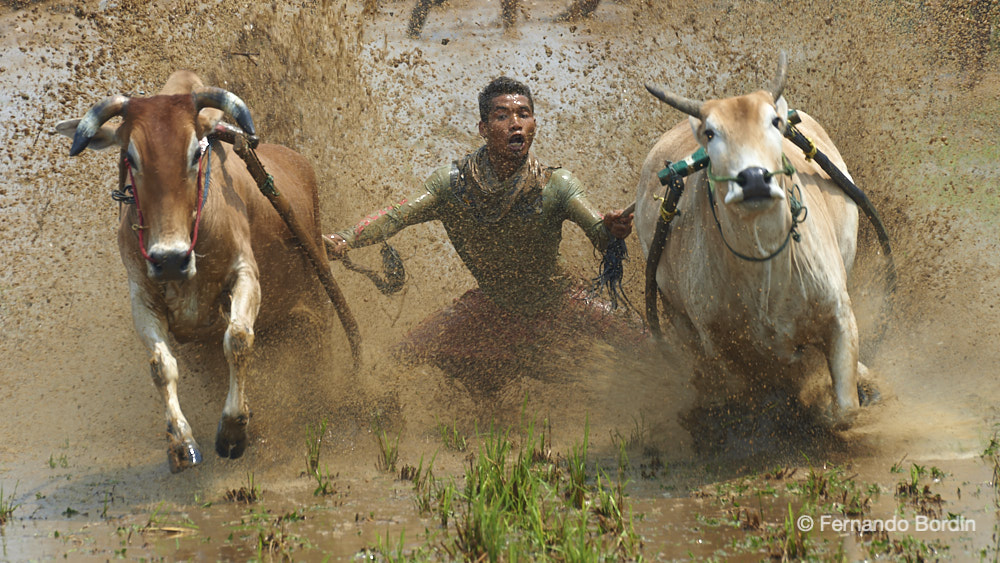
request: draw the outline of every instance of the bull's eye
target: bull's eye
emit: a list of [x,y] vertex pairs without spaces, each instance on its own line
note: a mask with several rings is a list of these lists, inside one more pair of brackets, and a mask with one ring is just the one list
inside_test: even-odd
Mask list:
[[195,167],[198,163],[203,153],[202,148],[199,146],[195,151],[193,155],[190,165]]
[[715,131],[711,129],[706,129],[704,132],[705,137],[707,141],[711,141],[715,136]]
[[782,121],[780,117],[775,117],[772,121],[772,125],[776,128],[781,129]]

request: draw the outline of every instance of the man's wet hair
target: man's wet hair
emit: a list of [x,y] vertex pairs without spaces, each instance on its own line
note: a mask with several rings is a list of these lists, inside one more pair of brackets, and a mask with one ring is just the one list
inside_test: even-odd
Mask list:
[[496,96],[503,95],[524,95],[528,100],[532,112],[534,108],[533,99],[529,87],[523,83],[511,78],[505,76],[501,76],[490,82],[480,93],[478,98],[481,121],[486,122],[488,118],[491,108],[491,102]]

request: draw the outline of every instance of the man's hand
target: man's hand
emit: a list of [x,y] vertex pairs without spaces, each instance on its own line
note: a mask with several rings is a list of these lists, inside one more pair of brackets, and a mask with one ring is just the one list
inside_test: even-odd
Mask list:
[[604,215],[603,223],[613,237],[620,239],[624,239],[630,235],[632,231],[632,222],[634,217],[634,213],[624,214],[624,210],[620,209],[611,212]]
[[339,260],[345,258],[350,247],[346,240],[338,234],[324,234],[322,237],[326,247],[327,255],[329,260]]

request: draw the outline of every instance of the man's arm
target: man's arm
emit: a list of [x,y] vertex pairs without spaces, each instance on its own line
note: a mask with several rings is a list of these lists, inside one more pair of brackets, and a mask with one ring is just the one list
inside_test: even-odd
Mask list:
[[579,181],[567,171],[560,169],[554,172],[554,179],[561,184],[558,188],[565,198],[565,203],[569,219],[581,227],[598,250],[602,252],[606,249],[612,238],[625,239],[631,232],[634,213],[624,214],[622,210],[617,210],[603,215],[594,208],[587,199]]
[[350,229],[338,231],[331,235],[326,235],[328,256],[332,259],[342,258],[350,248],[358,248],[383,242],[408,226],[437,218],[437,207],[440,190],[449,184],[449,167],[444,167],[434,172],[425,183],[423,190],[414,197],[404,199],[398,203],[378,210],[370,214]]

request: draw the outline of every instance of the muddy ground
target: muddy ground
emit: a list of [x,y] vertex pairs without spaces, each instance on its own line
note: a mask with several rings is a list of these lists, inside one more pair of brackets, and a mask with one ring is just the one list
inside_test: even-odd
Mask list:
[[[445,449],[437,426],[444,422],[471,436],[490,422],[515,423],[522,412],[551,421],[555,450],[564,451],[590,427],[593,463],[615,460],[614,436],[642,428],[632,458],[666,465],[652,477],[632,474],[630,488],[648,558],[710,557],[737,532],[707,532],[696,517],[707,509],[692,490],[773,468],[842,464],[889,493],[900,477],[889,470],[897,463],[939,467],[949,475],[939,485],[949,511],[977,519],[976,533],[940,536],[951,546],[944,557],[996,557],[992,465],[980,459],[998,420],[1000,339],[997,178],[1000,81],[989,6],[980,25],[961,2],[903,3],[867,0],[825,2],[604,0],[593,17],[577,23],[553,21],[565,4],[556,0],[526,2],[515,32],[502,32],[497,1],[455,0],[430,14],[421,40],[405,37],[410,2],[325,2],[145,2],[104,0],[2,3],[0,26],[0,281],[0,487],[18,507],[0,533],[0,559],[151,557],[242,559],[256,553],[253,541],[222,541],[244,510],[223,497],[252,476],[275,512],[308,505],[319,512],[300,533],[313,541],[295,559],[349,558],[382,534],[424,530],[409,501],[409,485],[377,470],[373,420],[400,437],[401,464],[435,455],[438,474],[460,474],[466,454]],[[412,193],[434,168],[478,146],[476,92],[501,72],[526,81],[535,94],[539,133],[534,150],[541,161],[573,170],[600,209],[620,208],[630,203],[645,152],[681,116],[648,96],[642,84],[653,81],[695,98],[743,94],[769,83],[780,48],[788,51],[791,71],[785,98],[823,123],[890,228],[900,274],[898,299],[876,347],[883,263],[872,228],[862,226],[858,269],[851,281],[866,362],[880,380],[883,397],[846,433],[815,431],[807,414],[765,406],[703,423],[725,440],[704,452],[680,419],[693,404],[692,365],[673,343],[637,358],[596,342],[584,342],[585,354],[552,349],[553,362],[531,377],[514,376],[498,395],[485,398],[434,368],[397,366],[390,352],[411,327],[475,285],[437,224],[413,227],[393,240],[407,263],[408,282],[401,294],[383,297],[364,278],[332,265],[362,326],[365,368],[350,373],[349,351],[340,326],[297,319],[258,337],[257,371],[247,391],[254,413],[249,452],[234,462],[209,454],[225,391],[221,347],[200,344],[182,347],[180,401],[206,454],[204,465],[174,476],[167,470],[161,401],[148,375],[147,355],[132,330],[125,276],[115,242],[118,206],[108,195],[116,180],[113,152],[68,157],[69,140],[53,133],[56,121],[77,116],[108,94],[154,94],[173,70],[186,67],[247,100],[262,138],[298,149],[314,163],[320,181],[323,222],[329,231],[349,226],[371,210]],[[329,420],[321,454],[339,493],[316,501],[304,469],[306,428]],[[579,229],[565,227],[563,249],[567,269],[582,279],[592,277],[598,261]],[[133,525],[197,521],[201,534],[125,533]],[[625,282],[633,302],[641,302],[642,266],[634,236]],[[375,265],[379,252],[370,248],[353,254],[356,261]]]

